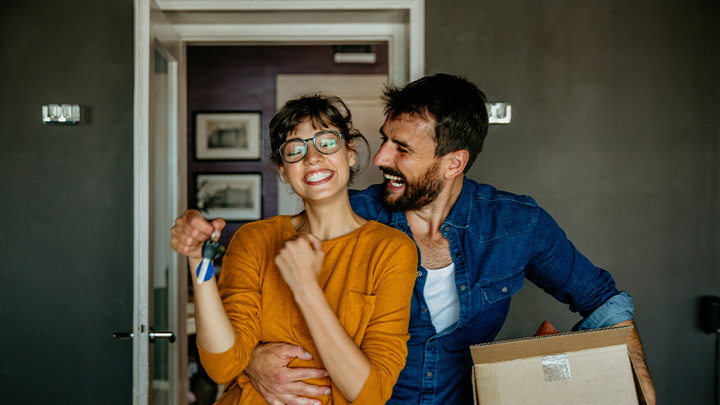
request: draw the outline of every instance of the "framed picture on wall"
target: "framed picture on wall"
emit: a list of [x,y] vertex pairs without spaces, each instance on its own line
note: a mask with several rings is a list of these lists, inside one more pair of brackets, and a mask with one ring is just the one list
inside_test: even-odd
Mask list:
[[197,113],[195,119],[196,159],[249,160],[256,160],[261,158],[261,112],[211,112],[209,113]]
[[258,173],[250,174],[201,174],[196,176],[196,205],[207,219],[222,218],[228,221],[248,221],[260,219],[262,214],[262,174]]

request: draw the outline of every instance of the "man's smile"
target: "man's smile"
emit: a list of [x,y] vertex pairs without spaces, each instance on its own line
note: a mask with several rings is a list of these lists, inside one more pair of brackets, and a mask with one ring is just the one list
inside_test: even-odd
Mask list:
[[386,173],[385,172],[384,177],[384,178],[388,180],[388,182],[392,187],[397,188],[401,188],[405,183],[404,179],[398,176],[393,175]]
[[389,187],[393,189],[400,189],[406,184],[406,180],[402,174],[392,169],[385,167],[381,168],[384,177],[388,182]]

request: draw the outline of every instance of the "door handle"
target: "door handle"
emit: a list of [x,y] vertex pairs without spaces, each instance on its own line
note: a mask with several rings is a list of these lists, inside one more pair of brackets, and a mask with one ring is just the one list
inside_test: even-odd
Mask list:
[[[164,338],[169,339],[170,343],[174,343],[176,341],[176,337],[172,331],[156,331],[151,327],[149,330],[148,336],[151,343],[155,343],[155,339]],[[134,339],[134,333],[130,332],[113,332],[113,338],[118,339]]]
[[169,339],[170,343],[174,343],[176,339],[176,337],[172,331],[155,331],[153,327],[149,328],[149,338],[151,343],[154,343],[155,339],[160,338],[165,338]]
[[134,336],[134,334],[130,332],[117,332],[113,333],[113,338],[116,339],[132,339]]

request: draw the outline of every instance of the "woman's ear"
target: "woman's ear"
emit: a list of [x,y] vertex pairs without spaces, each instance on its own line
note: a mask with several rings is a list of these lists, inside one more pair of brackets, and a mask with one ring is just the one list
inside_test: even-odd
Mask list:
[[356,153],[354,149],[355,145],[354,139],[350,139],[347,143],[348,150],[349,156],[349,166],[354,166],[356,162]]
[[284,164],[282,164],[277,166],[278,171],[282,177],[283,182],[288,183],[289,183],[284,166]]

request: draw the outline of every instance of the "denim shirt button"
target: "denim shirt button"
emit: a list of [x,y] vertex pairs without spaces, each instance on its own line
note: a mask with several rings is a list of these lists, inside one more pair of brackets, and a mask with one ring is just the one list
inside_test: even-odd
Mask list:
[[506,287],[504,287],[500,290],[504,293],[507,293],[508,292],[508,288]]
[[464,291],[466,288],[466,286],[465,285],[461,285],[460,288],[460,289]]
[[455,258],[460,258],[461,256],[461,255],[459,252],[455,254]]
[[427,376],[430,377],[432,377],[432,372],[427,372]]
[[422,276],[422,272],[418,270],[417,272],[417,276],[418,278]]
[[450,227],[446,225],[446,226],[443,227],[443,231],[446,232],[450,232],[451,227],[450,229]]

